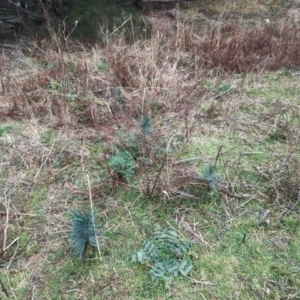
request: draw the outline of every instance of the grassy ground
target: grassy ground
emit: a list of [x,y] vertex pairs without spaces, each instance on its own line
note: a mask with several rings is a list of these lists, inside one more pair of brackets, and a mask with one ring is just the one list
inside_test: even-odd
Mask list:
[[[300,269],[299,193],[300,185],[300,139],[299,64],[297,39],[300,39],[297,27],[288,20],[271,20],[271,25],[256,21],[251,25],[229,20],[217,24],[208,17],[205,24],[173,21],[175,32],[156,32],[151,38],[128,45],[120,35],[110,37],[107,47],[89,50],[53,39],[47,45],[47,49],[35,43],[28,51],[2,55],[0,110],[1,114],[0,134],[1,236],[1,260],[0,291],[2,299],[300,299]],[[190,274],[182,274],[170,282],[150,280],[149,272],[151,266],[133,262],[132,257],[153,234],[158,227],[162,230],[174,230],[183,239],[192,243],[187,256],[194,266]],[[89,249],[83,261],[72,255],[69,237],[72,230],[70,210],[89,211],[93,206],[104,237],[101,256],[96,249]],[[259,34],[261,42],[250,32]],[[246,36],[250,39],[245,49]]]

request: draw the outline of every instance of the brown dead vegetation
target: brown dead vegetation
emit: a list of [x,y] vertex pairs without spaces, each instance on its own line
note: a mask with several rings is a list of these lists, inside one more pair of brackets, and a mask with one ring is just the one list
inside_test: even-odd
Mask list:
[[[205,92],[201,86],[202,77],[218,72],[223,74],[236,72],[242,74],[287,68],[300,69],[300,30],[294,22],[287,20],[250,26],[238,21],[223,20],[203,26],[177,21],[176,30],[172,35],[156,35],[151,38],[128,45],[121,36],[112,38],[104,49],[94,48],[88,51],[81,47],[78,53],[65,52],[57,48],[57,44],[44,50],[35,43],[28,55],[20,54],[16,55],[15,63],[23,66],[23,72],[15,75],[8,66],[7,56],[0,57],[5,67],[1,73],[1,85],[3,97],[10,98],[9,107],[1,111],[3,117],[23,119],[34,116],[43,122],[50,122],[58,126],[77,123],[91,125],[98,128],[103,125],[119,119],[121,115],[136,119],[146,113],[151,115],[157,112],[180,112],[198,107]],[[102,60],[108,65],[100,73],[96,66]],[[121,94],[123,103],[116,99],[116,89]]]

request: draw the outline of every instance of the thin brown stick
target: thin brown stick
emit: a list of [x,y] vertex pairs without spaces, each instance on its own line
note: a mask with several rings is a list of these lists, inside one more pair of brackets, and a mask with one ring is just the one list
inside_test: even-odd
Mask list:
[[223,149],[223,143],[219,148],[217,155],[215,159],[214,167],[215,169],[218,160],[221,153],[222,147]]
[[0,284],[3,291],[7,298],[10,299],[9,294],[2,281],[1,280],[0,278]]
[[213,286],[215,285],[215,284],[209,281],[203,281],[197,280],[193,278],[188,276],[181,270],[180,269],[180,273],[185,277],[191,280],[193,283],[198,284]]
[[163,168],[165,164],[165,162],[164,160],[156,176],[154,183],[152,187],[152,189],[150,193],[150,198],[152,198],[153,193],[157,183],[158,179],[160,176]]
[[7,250],[6,249],[7,233],[8,226],[9,222],[9,205],[6,194],[5,196],[5,202],[6,216],[6,220],[3,231],[4,232],[3,243],[3,251]]

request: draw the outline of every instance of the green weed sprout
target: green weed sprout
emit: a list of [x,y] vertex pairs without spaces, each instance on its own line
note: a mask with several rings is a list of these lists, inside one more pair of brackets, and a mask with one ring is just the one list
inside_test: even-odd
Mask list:
[[151,117],[146,115],[147,116],[143,116],[141,122],[142,133],[145,137],[146,136],[150,135],[151,131],[152,120]]
[[102,58],[100,61],[100,63],[97,63],[96,66],[99,71],[103,71],[107,70],[108,66],[107,62],[106,60]]
[[229,83],[224,82],[220,84],[219,89],[218,87],[219,92],[224,93],[229,90],[230,90],[231,86]]
[[116,87],[113,93],[113,98],[123,106],[124,109],[126,105],[126,102],[122,92],[121,88],[117,87],[117,89]]
[[223,179],[222,177],[216,174],[215,173],[215,167],[211,164],[209,164],[204,170],[202,173],[202,176],[198,176],[198,178],[207,182],[214,192],[217,192],[217,184],[221,182]]
[[89,246],[94,247],[102,246],[97,240],[98,237],[102,237],[101,232],[100,234],[99,226],[95,220],[92,212],[85,213],[85,214],[77,210],[75,210],[70,212],[70,216],[72,220],[72,231],[70,235],[70,240],[72,248],[73,254],[78,257],[82,260],[84,257]]
[[140,250],[133,254],[132,258],[133,262],[137,262],[150,266],[151,270],[149,272],[150,278],[153,280],[163,280],[167,283],[172,281],[175,278],[181,274],[188,275],[193,267],[191,261],[185,257],[191,246],[190,242],[182,240],[176,232],[172,230],[164,231],[155,230],[153,238],[146,240],[143,244]]

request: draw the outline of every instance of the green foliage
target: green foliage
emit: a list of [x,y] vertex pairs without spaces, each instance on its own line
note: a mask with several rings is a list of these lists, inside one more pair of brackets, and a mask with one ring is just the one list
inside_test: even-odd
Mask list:
[[140,127],[140,133],[142,134],[131,133],[124,131],[117,131],[116,134],[120,141],[119,142],[116,146],[120,151],[126,151],[130,154],[133,159],[137,159],[139,157],[144,156],[145,152],[144,150],[143,152],[143,148],[145,145],[145,137],[149,137],[151,135],[152,129],[152,118],[146,115],[141,118]]
[[99,71],[104,71],[108,69],[108,65],[106,60],[103,58],[100,60],[100,63],[97,63],[96,66]]
[[94,247],[101,246],[101,244],[95,240],[102,236],[99,229],[99,226],[95,220],[92,212],[84,213],[76,210],[70,212],[70,216],[72,220],[72,231],[70,235],[70,239],[73,252],[74,255],[79,256],[80,259],[83,259],[89,246]]
[[138,138],[136,134],[127,132],[125,131],[118,131],[117,130],[116,135],[119,140],[119,141],[116,145],[117,149],[120,151],[126,151],[130,154],[133,159],[136,159],[140,154],[140,143]]
[[13,126],[0,125],[0,137],[3,136],[4,132],[5,133],[11,132],[10,131],[12,127]]
[[228,83],[225,82],[221,83],[218,89],[218,90],[220,93],[224,93],[225,92],[231,88],[231,85]]
[[215,173],[215,167],[211,164],[209,164],[204,170],[202,173],[202,176],[199,176],[198,178],[207,182],[214,192],[217,192],[217,184],[223,180],[222,177],[216,174]]
[[49,83],[51,89],[55,90],[59,90],[63,88],[63,84],[62,83],[57,81],[53,79],[51,79],[50,84]]
[[53,79],[52,78],[49,84],[49,86],[52,90],[61,91],[68,91],[73,90],[74,87],[74,83],[71,81],[60,81]]
[[142,133],[145,137],[146,136],[151,134],[151,128],[152,122],[151,117],[146,115],[147,116],[143,116],[141,121],[141,125]]
[[[140,125],[137,131],[139,133],[132,133],[125,131],[119,131],[115,134],[119,137],[119,141],[116,145],[117,149],[121,151],[125,151],[129,152],[133,159],[137,160],[144,161],[148,159],[150,155],[157,158],[160,157],[165,156],[166,152],[165,153],[168,140],[166,139],[159,139],[155,137],[152,133],[152,117],[146,115],[141,118]],[[174,150],[172,148],[167,151],[170,153]]]
[[[54,70],[58,69],[59,66],[57,62],[49,62],[45,63],[44,67],[49,70]],[[50,84],[51,86],[51,83]]]
[[140,250],[133,254],[132,259],[134,262],[138,262],[142,264],[145,264],[151,268],[149,272],[150,278],[153,280],[163,280],[168,283],[181,274],[188,275],[192,269],[192,264],[190,260],[185,257],[191,246],[190,242],[182,240],[176,232],[171,230],[163,231],[156,230],[154,233],[154,237],[145,241]]
[[125,151],[121,151],[116,155],[111,157],[108,163],[109,167],[113,168],[118,173],[128,182],[131,181],[135,173],[135,169],[136,165],[135,162],[129,152]]
[[113,98],[122,105],[123,108],[127,107],[126,106],[126,102],[123,95],[122,91],[120,87],[118,87],[114,89],[113,94]]

